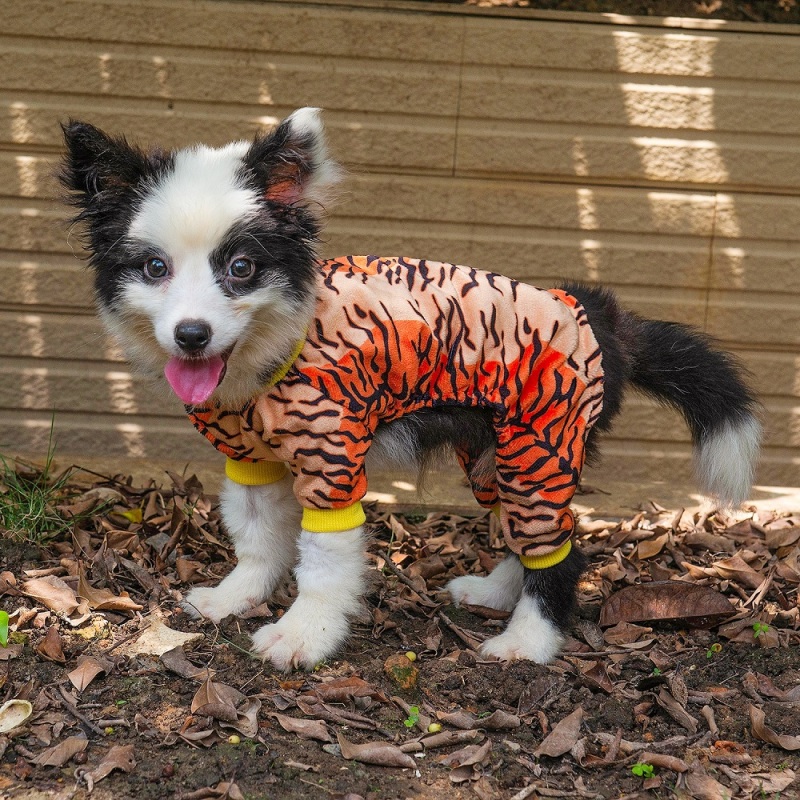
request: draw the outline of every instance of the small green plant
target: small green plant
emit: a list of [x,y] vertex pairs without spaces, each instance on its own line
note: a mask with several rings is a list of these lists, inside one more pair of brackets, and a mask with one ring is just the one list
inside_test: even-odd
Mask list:
[[706,654],[707,659],[711,659],[717,654],[722,651],[723,648],[721,643],[717,642],[711,645],[707,651]]
[[662,671],[657,667],[654,667],[652,671],[652,676],[657,677],[662,675]]
[[655,772],[653,765],[643,762],[635,763],[631,768],[631,772],[637,776],[646,779],[652,778],[654,776]]
[[40,468],[27,467],[20,470],[0,453],[0,531],[0,535],[18,541],[25,541],[38,544],[72,530],[76,518],[67,519],[58,513],[56,505],[67,500],[72,493],[68,491],[67,484],[72,475],[72,467],[57,476],[53,476],[53,461],[54,457],[53,430],[51,425],[50,438],[44,465]]
[[420,717],[420,711],[419,707],[415,706],[410,706],[408,712],[408,717],[402,722],[407,728],[411,728],[415,726],[418,722]]
[[9,614],[5,611],[0,611],[0,646],[4,647],[8,647],[9,629]]
[[769,624],[758,621],[753,624],[754,638],[757,638],[763,634],[768,632],[770,628]]

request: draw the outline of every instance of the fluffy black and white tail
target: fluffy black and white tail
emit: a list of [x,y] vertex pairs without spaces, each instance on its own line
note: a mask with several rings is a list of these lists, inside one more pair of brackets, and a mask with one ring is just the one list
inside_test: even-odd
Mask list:
[[678,409],[683,415],[690,429],[694,445],[695,471],[701,489],[725,506],[736,506],[746,498],[750,490],[761,437],[761,426],[754,413],[755,401],[742,378],[740,367],[730,355],[713,347],[707,337],[682,325],[656,321],[639,320],[639,333],[630,381],[645,393]]
[[602,350],[606,377],[605,409],[597,425],[599,430],[607,429],[618,410],[625,384],[629,384],[651,397],[678,410],[687,422],[693,440],[695,471],[700,489],[725,507],[738,506],[750,491],[761,438],[761,425],[756,415],[758,405],[744,378],[744,371],[733,356],[718,348],[708,336],[690,327],[676,323],[647,320],[621,308],[610,291],[579,285],[570,285],[564,288],[583,303]]

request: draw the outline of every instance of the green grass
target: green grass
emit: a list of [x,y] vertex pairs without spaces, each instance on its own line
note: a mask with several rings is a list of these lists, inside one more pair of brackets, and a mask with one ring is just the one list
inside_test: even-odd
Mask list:
[[51,436],[45,461],[42,467],[32,467],[19,468],[0,453],[0,536],[17,541],[38,544],[46,542],[72,530],[75,518],[66,519],[58,513],[55,506],[75,493],[68,490],[67,485],[73,473],[71,468],[57,475],[53,476],[53,464],[54,450]]

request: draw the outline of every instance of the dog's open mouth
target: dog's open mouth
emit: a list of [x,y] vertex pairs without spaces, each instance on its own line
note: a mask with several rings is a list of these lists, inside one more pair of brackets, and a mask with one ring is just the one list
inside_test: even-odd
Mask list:
[[166,378],[175,393],[185,405],[197,405],[206,402],[224,378],[227,366],[227,361],[232,348],[220,355],[204,358],[183,358],[176,356],[170,358],[165,367],[164,372]]

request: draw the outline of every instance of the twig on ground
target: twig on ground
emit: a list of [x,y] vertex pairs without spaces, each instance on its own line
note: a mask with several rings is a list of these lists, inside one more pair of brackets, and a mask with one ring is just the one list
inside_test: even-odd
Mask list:
[[66,711],[72,715],[77,719],[85,726],[94,733],[105,738],[105,731],[78,711],[74,705],[66,692],[61,685],[56,686],[61,696],[54,699],[59,701]]

